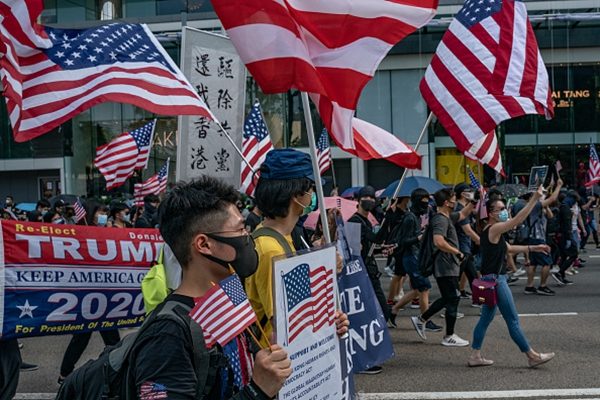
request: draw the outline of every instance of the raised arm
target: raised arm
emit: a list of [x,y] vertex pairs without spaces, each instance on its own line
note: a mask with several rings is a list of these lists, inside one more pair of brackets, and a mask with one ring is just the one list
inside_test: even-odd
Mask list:
[[558,179],[558,181],[555,189],[551,195],[546,199],[542,201],[542,205],[543,207],[547,207],[549,206],[557,200],[560,193],[560,191],[563,185],[563,183],[562,179]]

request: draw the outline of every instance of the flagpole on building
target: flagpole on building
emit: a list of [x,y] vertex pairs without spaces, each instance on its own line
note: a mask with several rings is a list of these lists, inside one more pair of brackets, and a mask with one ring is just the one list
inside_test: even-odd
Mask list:
[[[423,128],[419,136],[414,148],[418,153],[418,149],[427,131],[429,126],[433,120],[434,114],[430,112]],[[405,168],[402,174],[398,184],[390,200],[390,205],[394,198],[395,200],[398,196],[401,188],[406,178],[409,169]],[[375,243],[373,243],[370,248],[368,253],[368,257],[372,256],[375,248]],[[382,227],[385,222],[385,217],[381,224]]]
[[232,145],[238,154],[244,162],[250,169],[253,173],[257,173],[253,166],[247,159],[228,133],[223,127],[220,122],[219,122],[215,120],[213,122],[217,125],[221,132],[222,132]]
[[316,151],[316,146],[314,134],[314,128],[312,123],[312,119],[308,95],[306,92],[301,92],[302,101],[309,145],[309,148],[315,180],[316,190],[319,204],[319,208],[322,225],[323,233],[326,243],[331,243],[331,239],[325,205],[324,195]]

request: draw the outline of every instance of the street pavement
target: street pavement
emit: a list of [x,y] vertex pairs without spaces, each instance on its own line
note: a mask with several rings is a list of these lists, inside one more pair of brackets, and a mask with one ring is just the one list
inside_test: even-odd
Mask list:
[[[558,288],[550,278],[549,286],[558,294],[553,297],[526,295],[522,292],[526,281],[520,280],[512,289],[524,332],[535,350],[546,352],[553,351],[557,353],[556,358],[547,364],[535,369],[527,368],[527,361],[510,338],[506,327],[499,313],[489,328],[483,348],[484,357],[495,360],[494,366],[481,368],[468,368],[466,364],[470,348],[446,348],[440,344],[444,333],[427,333],[428,341],[421,342],[411,325],[409,317],[419,311],[408,308],[400,313],[397,320],[398,328],[390,330],[396,355],[383,365],[384,371],[378,375],[356,375],[356,388],[363,399],[467,399],[476,398],[581,399],[600,398],[600,251],[588,246],[588,253],[582,255],[588,262],[578,275],[572,277],[575,285]],[[16,399],[51,399],[58,387],[56,382],[63,354],[71,336],[53,336],[37,338],[23,339],[23,360],[40,365],[37,371],[21,373]],[[472,330],[478,320],[479,310],[469,306],[469,301],[463,300],[458,310],[466,315],[456,323],[456,334],[468,340],[472,340]],[[97,356],[104,347],[98,333],[92,335],[90,343],[79,364]],[[384,276],[382,282],[386,291],[390,279]],[[433,321],[443,326],[443,319],[436,315]],[[431,296],[431,302],[439,296],[435,289]]]

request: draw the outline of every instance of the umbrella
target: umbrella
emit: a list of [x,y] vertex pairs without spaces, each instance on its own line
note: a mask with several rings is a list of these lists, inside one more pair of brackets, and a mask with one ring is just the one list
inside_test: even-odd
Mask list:
[[79,196],[70,194],[60,194],[49,199],[49,203],[50,202],[52,207],[54,207],[56,203],[60,200],[62,200],[67,204],[68,204],[72,205],[76,203],[79,198]]
[[28,212],[32,211],[36,209],[36,203],[20,203],[16,205],[15,208],[20,210],[23,211]]
[[[341,197],[325,197],[325,209],[337,208],[340,210],[343,220],[346,221],[357,211],[357,201],[345,199]],[[308,216],[304,224],[305,227],[311,229],[316,229],[317,222],[319,219],[319,210],[311,212]],[[369,213],[369,218],[370,222],[374,225],[378,224],[377,220]]]
[[356,187],[352,187],[348,188],[342,192],[341,197],[346,198],[354,198],[358,192],[362,187],[360,186]]
[[515,197],[519,197],[527,193],[529,189],[525,185],[519,184],[506,184],[495,187],[502,193],[504,197],[508,198]]
[[[420,188],[425,189],[428,193],[432,194],[441,189],[445,188],[445,186],[439,182],[433,179],[425,177],[419,176],[414,176],[406,178],[399,192],[399,196],[410,196],[413,190]],[[380,196],[388,198],[393,195],[400,180],[396,180],[387,186],[387,187]]]

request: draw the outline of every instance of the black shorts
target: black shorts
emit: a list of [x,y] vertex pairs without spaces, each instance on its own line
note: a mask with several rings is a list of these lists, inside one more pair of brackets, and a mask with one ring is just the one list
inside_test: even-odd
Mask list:
[[402,256],[401,254],[393,256],[395,260],[394,271],[394,275],[402,277],[402,276],[406,275],[406,272],[403,265]]

